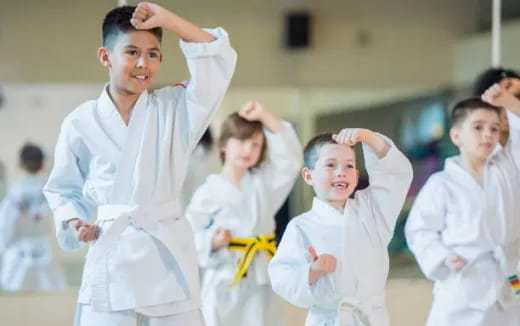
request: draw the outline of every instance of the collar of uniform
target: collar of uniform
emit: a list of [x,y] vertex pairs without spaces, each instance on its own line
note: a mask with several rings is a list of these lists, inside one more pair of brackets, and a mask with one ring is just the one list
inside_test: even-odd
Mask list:
[[[454,175],[455,180],[457,180],[457,178],[464,178],[470,182],[477,183],[475,179],[467,170],[462,167],[460,160],[460,155],[458,155],[446,159],[445,164],[444,170],[448,173]],[[491,164],[489,157],[486,165]]]
[[335,208],[328,203],[314,196],[312,207],[312,211],[317,215],[321,217],[321,221],[326,223],[328,221],[335,223],[339,220],[342,220],[344,215]]
[[[119,120],[117,121],[126,127],[126,126],[116,106],[108,93],[109,84],[107,83],[104,87],[98,99],[98,106],[97,104],[99,114],[102,119],[106,119],[106,118]],[[142,93],[141,93],[132,110],[131,116],[133,116],[135,111],[140,110],[145,107],[146,107],[148,95],[148,91],[146,90]]]
[[[212,192],[219,201],[224,202],[229,202],[237,204],[241,203],[243,198],[243,192],[235,185],[220,174],[213,174],[207,177],[207,181],[212,189]],[[249,176],[247,172],[242,181],[241,185],[243,189],[246,180]]]

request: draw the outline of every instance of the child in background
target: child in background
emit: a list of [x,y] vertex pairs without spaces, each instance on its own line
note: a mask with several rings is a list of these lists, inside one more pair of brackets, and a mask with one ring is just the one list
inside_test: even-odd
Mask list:
[[202,287],[203,313],[208,326],[260,326],[283,325],[283,319],[271,288],[267,272],[267,264],[275,249],[274,236],[275,224],[274,215],[283,203],[293,186],[301,165],[301,146],[294,130],[289,123],[282,121],[257,101],[246,103],[240,111],[229,116],[223,124],[219,141],[223,169],[221,173],[210,175],[205,182],[195,193],[187,210],[187,215],[194,229],[199,261],[203,272]]
[[[314,137],[304,149],[303,180],[314,189],[315,196],[311,210],[292,219],[287,227],[277,251],[269,266],[269,272],[274,292],[293,304],[309,310],[305,326],[331,326],[335,325],[364,326],[384,326],[390,324],[385,302],[385,288],[389,266],[387,246],[392,237],[396,221],[401,210],[412,179],[412,167],[408,160],[389,139],[366,129],[343,129],[337,134],[325,134]],[[369,186],[350,197],[357,185],[359,177],[353,145],[363,143],[365,162],[369,177]]]
[[27,174],[24,178],[10,187],[6,195],[0,203],[0,254],[2,258],[0,266],[0,288],[6,291],[40,291],[61,290],[66,288],[66,283],[61,269],[53,262],[52,246],[48,234],[50,230],[48,220],[50,213],[42,190],[47,179],[41,175],[44,163],[44,154],[40,147],[30,144],[25,144],[20,152],[20,166]]
[[[461,154],[447,159],[444,170],[431,176],[420,192],[411,210],[405,230],[408,243],[426,277],[435,281],[434,298],[427,325],[432,326],[507,326],[520,325],[520,310],[515,306],[514,293],[507,278],[517,274],[516,267],[519,257],[520,222],[517,217],[519,209],[517,193],[520,188],[518,163],[520,158],[519,142],[520,130],[520,102],[510,93],[497,85],[492,87],[483,97],[484,101],[478,98],[465,99],[454,106],[451,116],[450,137],[459,150]],[[510,131],[509,141],[503,148],[498,145],[501,127],[500,110],[498,106],[507,108]]]

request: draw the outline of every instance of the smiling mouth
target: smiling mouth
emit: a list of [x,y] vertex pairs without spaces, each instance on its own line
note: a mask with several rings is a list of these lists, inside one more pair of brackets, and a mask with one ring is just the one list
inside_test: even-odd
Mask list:
[[143,81],[148,80],[149,78],[149,76],[147,75],[133,75],[132,77],[138,80]]
[[330,185],[335,189],[342,190],[347,189],[349,184],[346,182],[335,182]]

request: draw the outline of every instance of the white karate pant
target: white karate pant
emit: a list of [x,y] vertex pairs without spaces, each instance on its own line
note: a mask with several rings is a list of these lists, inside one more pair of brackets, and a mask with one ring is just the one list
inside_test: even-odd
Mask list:
[[504,311],[503,308],[496,303],[486,310],[480,310],[468,308],[461,308],[455,309],[452,307],[442,307],[442,305],[434,303],[428,319],[427,326],[500,326],[516,326],[520,325],[520,310],[513,308],[511,308]]
[[204,326],[204,321],[200,310],[195,310],[170,316],[158,317],[153,317],[147,316],[137,313],[133,310],[128,310],[109,312],[99,312],[93,311],[91,305],[78,304],[78,308],[75,319],[74,326]]

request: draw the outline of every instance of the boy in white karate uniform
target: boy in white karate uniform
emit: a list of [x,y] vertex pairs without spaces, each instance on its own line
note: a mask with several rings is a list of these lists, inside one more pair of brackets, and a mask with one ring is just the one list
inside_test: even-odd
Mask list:
[[260,326],[283,325],[283,317],[271,288],[267,272],[268,261],[276,249],[274,241],[275,220],[274,216],[287,197],[294,184],[301,166],[301,146],[294,130],[289,123],[283,121],[254,100],[246,104],[239,113],[231,114],[223,124],[219,144],[223,166],[222,173],[210,175],[202,186],[196,191],[188,208],[186,214],[194,229],[199,261],[203,271],[202,290],[203,312],[208,326]]
[[6,195],[0,203],[0,254],[1,258],[0,281],[0,288],[6,291],[40,291],[61,290],[66,288],[66,284],[62,270],[53,260],[52,247],[49,235],[49,224],[50,212],[43,194],[43,189],[46,179],[41,173],[44,163],[44,154],[40,147],[30,144],[25,144],[20,151],[20,166],[27,174],[23,179],[11,185]]
[[[411,210],[405,230],[408,243],[426,277],[435,281],[433,304],[428,319],[428,326],[492,326],[496,325],[507,326],[520,325],[520,310],[518,306],[514,307],[514,296],[508,277],[517,274],[519,227],[520,221],[516,218],[519,210],[517,193],[520,188],[518,166],[520,152],[518,143],[520,134],[520,102],[511,94],[502,90],[499,86],[495,86],[483,97],[487,102],[477,98],[467,99],[456,104],[451,114],[452,126],[450,133],[452,141],[460,149],[460,155],[446,159],[444,170],[431,176],[419,194]],[[494,105],[507,107],[510,131],[509,140],[504,149],[498,144],[500,136],[500,109]]]
[[[136,7],[120,7],[109,12],[103,21],[103,45],[98,52],[101,63],[108,68],[110,79],[98,99],[82,104],[64,120],[56,147],[55,164],[45,189],[45,194],[54,212],[58,239],[65,250],[79,249],[81,242],[95,241],[87,256],[79,296],[75,325],[202,325],[198,270],[192,231],[180,208],[179,196],[190,155],[224,97],[234,71],[236,56],[224,29],[203,30],[156,4],[141,3]],[[191,79],[185,83],[148,92],[158,72],[162,58],[160,47],[163,28],[181,38],[181,48],[186,56]]]
[[[407,194],[413,174],[410,162],[389,139],[366,129],[344,129],[337,134],[326,134],[315,137],[309,142],[304,151],[304,166],[302,173],[305,182],[313,187],[316,196],[311,210],[292,219],[287,227],[275,256],[269,266],[269,273],[274,291],[294,305],[310,309],[306,322],[306,326],[359,325],[384,326],[390,324],[385,302],[385,288],[389,265],[387,246],[393,235],[394,226]],[[359,142],[363,143],[365,163],[370,179],[369,188],[356,192],[354,197],[350,198],[358,183],[359,173],[356,167],[356,157],[352,146]]]

